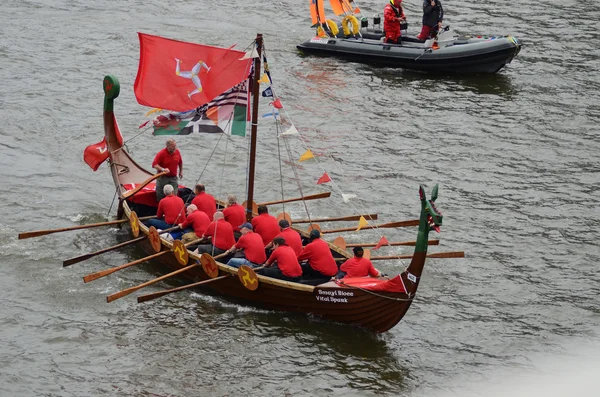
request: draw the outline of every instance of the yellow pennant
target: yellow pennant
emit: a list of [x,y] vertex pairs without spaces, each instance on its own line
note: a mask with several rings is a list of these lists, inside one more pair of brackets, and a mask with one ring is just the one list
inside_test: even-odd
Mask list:
[[304,161],[315,157],[309,148],[305,153],[300,156],[299,161]]
[[270,83],[270,81],[268,75],[265,73],[264,73],[261,78],[258,82],[261,83]]
[[145,114],[146,117],[155,113],[162,111],[162,109],[160,108],[156,108],[152,109]]
[[358,227],[357,227],[356,231],[358,231],[362,228],[368,225],[368,223],[366,219],[362,216],[361,216],[358,223]]

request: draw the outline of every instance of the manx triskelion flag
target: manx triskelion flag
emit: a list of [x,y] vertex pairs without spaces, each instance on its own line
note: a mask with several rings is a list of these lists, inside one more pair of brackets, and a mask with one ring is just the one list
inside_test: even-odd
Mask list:
[[248,92],[248,80],[246,80],[220,95],[208,103],[196,109],[185,112],[173,112],[166,115],[160,115],[154,121],[154,135],[188,135],[193,132],[204,133],[224,133],[241,136],[245,136],[246,128],[246,121],[249,119],[248,108],[249,97]]
[[157,36],[139,33],[140,49],[140,57],[138,71],[134,87],[134,91],[137,99],[140,104],[156,108],[167,109],[179,112],[184,112],[200,107],[248,78],[250,72],[253,59],[240,59],[246,54],[242,51],[178,41]]

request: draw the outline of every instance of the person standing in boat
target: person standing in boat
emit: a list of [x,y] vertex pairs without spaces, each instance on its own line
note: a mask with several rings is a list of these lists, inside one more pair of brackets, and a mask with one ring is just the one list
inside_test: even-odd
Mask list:
[[340,266],[340,271],[337,275],[338,280],[347,277],[364,277],[368,276],[375,277],[381,277],[382,273],[376,269],[374,267],[372,263],[369,259],[363,257],[364,253],[364,249],[361,247],[354,247],[353,249],[354,257],[347,260]]
[[[285,240],[280,237],[275,237],[272,242],[274,250],[270,257],[265,263],[265,267],[261,273],[262,275],[283,280],[296,282],[299,281],[302,274],[302,269],[299,264],[295,252],[291,247],[287,245]],[[272,265],[276,262],[276,266]]]
[[406,21],[406,19],[403,8],[401,5],[402,0],[390,0],[384,9],[384,26],[385,42],[392,44],[401,44],[401,28],[400,24]]
[[195,252],[199,254],[206,252],[214,256],[224,253],[235,244],[232,226],[227,222],[225,220],[222,212],[218,211],[213,215],[213,221],[208,226],[202,237],[203,241],[209,238],[211,239],[211,244],[203,244],[198,246]]
[[156,219],[151,219],[147,221],[149,226],[153,226],[157,229],[164,229],[172,227],[174,225],[185,222],[186,218],[185,214],[186,212],[184,203],[182,199],[174,194],[173,186],[169,184],[164,186],[163,193],[166,196],[158,203],[157,215]]
[[[297,260],[302,263],[301,264],[303,275],[313,279],[317,279],[325,282],[329,280],[338,273],[338,267],[334,259],[328,244],[320,238],[321,234],[317,229],[310,231],[310,238],[311,242],[304,247]],[[307,263],[303,265],[302,261],[307,261]]]
[[237,242],[226,252],[232,254],[239,250],[243,250],[244,257],[239,258],[235,257],[231,259],[227,262],[227,265],[238,268],[243,265],[246,265],[256,267],[265,262],[267,258],[265,253],[264,244],[261,236],[253,231],[253,226],[247,222],[240,226],[241,236]]
[[215,198],[211,195],[205,192],[205,186],[202,184],[197,184],[194,189],[195,196],[191,203],[195,205],[198,209],[200,211],[204,212],[208,216],[209,220],[213,218],[214,214],[216,211],[216,202]]
[[247,221],[246,220],[246,209],[237,203],[237,199],[235,195],[228,195],[228,205],[223,211],[224,216],[226,221],[232,225],[236,241],[241,235],[239,224],[240,225]]
[[[199,211],[196,205],[190,204],[187,208],[187,216],[185,221],[179,224],[180,229],[184,232],[181,241],[184,243],[190,242],[198,239],[202,237],[211,222],[210,218],[203,211]],[[189,230],[190,226],[192,230]]]
[[440,0],[424,0],[423,5],[423,9],[422,28],[421,32],[416,37],[421,40],[426,40],[429,38],[435,37],[441,28],[444,14],[443,8]]
[[[290,227],[289,221],[283,219],[279,221],[280,233],[275,237],[283,238],[287,245],[292,248],[296,255],[297,256],[301,254],[302,248],[302,241],[299,233]],[[267,249],[271,249],[274,243],[275,238],[270,244],[266,246]]]
[[176,143],[174,139],[168,139],[166,142],[166,147],[157,153],[151,166],[160,173],[167,172],[167,174],[159,177],[156,183],[156,198],[158,203],[164,198],[163,189],[165,185],[171,185],[176,193],[178,190],[178,174],[180,179],[183,178],[183,166],[182,157],[176,146]]
[[280,231],[278,222],[277,218],[276,218],[268,213],[268,208],[264,205],[260,205],[257,210],[258,212],[258,216],[252,218],[251,223],[254,231],[262,237],[265,246],[271,243],[274,237],[278,235]]

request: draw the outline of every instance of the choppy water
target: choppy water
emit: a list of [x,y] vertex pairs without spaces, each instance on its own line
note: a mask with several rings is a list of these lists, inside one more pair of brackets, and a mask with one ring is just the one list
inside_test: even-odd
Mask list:
[[[585,366],[579,375],[597,392],[597,353],[600,325],[598,259],[599,181],[600,60],[598,22],[600,10],[595,4],[572,1],[511,2],[445,2],[446,20],[458,33],[512,34],[526,43],[518,58],[498,75],[482,77],[435,77],[299,55],[294,46],[311,35],[308,5],[287,0],[275,2],[71,1],[4,1],[0,18],[0,169],[4,171],[0,204],[0,396],[25,396],[356,395],[462,396],[467,395],[549,395],[548,386],[574,366]],[[153,266],[133,268],[87,285],[80,280],[83,275],[140,257],[135,249],[112,252],[63,270],[61,260],[125,241],[126,230],[87,230],[18,241],[17,232],[100,221],[106,217],[115,191],[105,167],[94,173],[82,162],[82,148],[102,139],[102,77],[109,72],[121,78],[122,92],[115,108],[130,149],[139,162],[147,166],[164,140],[146,135],[134,139],[145,109],[136,104],[132,89],[138,58],[137,31],[214,45],[246,47],[258,31],[264,34],[274,81],[288,112],[314,153],[332,155],[319,160],[345,193],[359,193],[355,206],[379,213],[381,220],[411,219],[417,214],[417,184],[440,185],[439,209],[445,214],[439,250],[466,250],[465,260],[428,260],[417,299],[402,323],[382,336],[301,316],[262,311],[229,303],[221,298],[186,292],[139,306],[131,296],[106,305],[104,296],[149,279],[161,271]],[[257,190],[269,201],[277,192],[277,163],[270,159],[262,166]],[[187,184],[196,180],[208,154],[180,141],[187,168]],[[317,216],[347,214],[338,193],[326,205],[308,204]],[[418,30],[420,1],[404,1],[412,32]],[[203,174],[203,180],[222,195],[226,193],[215,167]],[[358,4],[367,16],[382,10],[385,2],[366,1]],[[388,274],[402,270],[406,263],[392,262],[377,264]],[[412,229],[389,232],[389,238],[406,240],[415,238]],[[302,174],[319,174],[316,166],[304,163]],[[276,150],[273,142],[264,142],[258,151]],[[321,189],[304,180],[305,193]],[[228,159],[228,169],[239,170],[237,159]],[[366,231],[353,239],[378,239]]]

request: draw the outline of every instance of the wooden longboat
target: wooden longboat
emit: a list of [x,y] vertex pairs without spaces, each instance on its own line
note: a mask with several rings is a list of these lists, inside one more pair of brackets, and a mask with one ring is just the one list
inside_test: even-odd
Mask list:
[[[415,296],[427,253],[429,231],[433,226],[441,225],[442,217],[433,204],[437,196],[437,185],[433,191],[431,200],[426,200],[424,188],[420,187],[421,209],[418,236],[413,257],[407,269],[399,275],[403,286],[404,292],[373,291],[332,281],[317,286],[285,281],[257,275],[258,287],[254,290],[248,289],[238,276],[238,269],[216,262],[220,276],[229,276],[206,284],[205,288],[209,288],[223,296],[244,303],[267,309],[312,314],[328,320],[356,325],[378,332],[385,332],[397,324],[408,310]],[[119,93],[119,83],[116,77],[109,75],[104,78],[103,85],[105,94],[104,105],[104,129],[109,155],[109,167],[120,198],[119,216],[128,217],[133,230],[138,228],[140,233],[148,235],[151,230],[138,220],[132,208],[133,204],[124,186],[138,185],[154,176],[135,162],[118,138],[113,104]],[[172,254],[161,255],[158,260],[171,270],[181,269],[200,260],[200,256],[190,252],[186,264],[180,264]],[[202,267],[197,266],[180,274],[193,282],[211,278]],[[158,252],[152,246],[150,237],[136,243],[150,255]],[[253,119],[256,120],[259,93],[257,84],[253,84]],[[333,256],[339,258],[351,256],[346,251],[329,242]],[[173,242],[160,238],[160,250],[173,250]],[[254,58],[254,81],[258,81],[261,58]],[[251,151],[256,144],[257,124],[252,123]],[[309,237],[306,231],[295,228],[303,237]],[[262,36],[258,34],[256,43],[260,50]],[[248,207],[254,201],[249,190]],[[253,174],[249,177],[253,184]],[[251,162],[250,170],[255,168]]]

